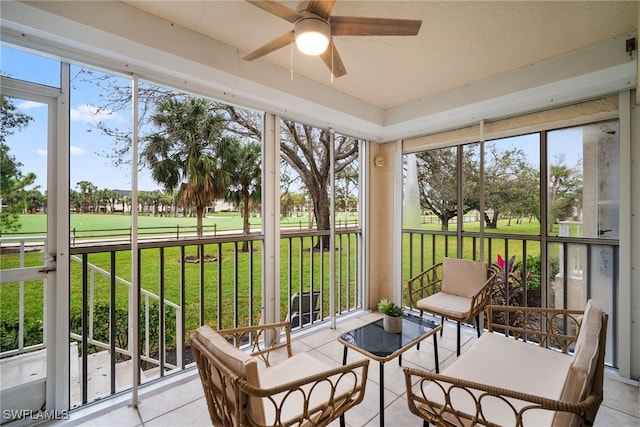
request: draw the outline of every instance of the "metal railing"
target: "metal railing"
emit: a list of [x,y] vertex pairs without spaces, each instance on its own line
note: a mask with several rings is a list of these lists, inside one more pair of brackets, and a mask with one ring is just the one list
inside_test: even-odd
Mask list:
[[[4,253],[8,251],[16,251],[18,255],[18,264],[7,269],[6,261],[3,261],[2,270],[2,278],[0,284],[3,288],[3,293],[8,299],[8,288],[17,286],[17,298],[16,305],[18,309],[18,315],[16,321],[3,318],[3,340],[0,358],[18,355],[45,348],[46,344],[46,324],[43,320],[46,312],[45,289],[46,279],[28,280],[33,295],[37,292],[41,293],[42,306],[42,319],[40,319],[41,330],[38,334],[41,338],[39,342],[25,344],[25,299],[27,298],[25,290],[25,280],[18,280],[14,281],[13,276],[22,276],[18,271],[26,269],[39,269],[46,266],[46,260],[44,255],[47,251],[46,237],[40,236],[24,236],[22,237],[6,237],[0,238],[0,248]],[[26,262],[26,256],[29,248],[42,247],[42,255],[38,255],[34,261]],[[14,333],[9,329],[17,327],[15,339],[7,335]],[[6,349],[13,346],[6,343],[16,341],[15,348]]]
[[[219,329],[258,324],[262,315],[262,236],[225,235],[205,238],[138,242],[140,287],[130,287],[130,246],[126,244],[89,244],[71,249],[74,261],[71,273],[71,311],[73,319],[81,316],[80,322],[72,320],[72,338],[79,341],[83,395],[81,404],[88,403],[87,355],[99,349],[110,349],[111,365],[110,394],[116,393],[115,366],[124,357],[130,357],[132,341],[128,338],[126,347],[116,345],[118,314],[122,307],[126,307],[129,314],[127,322],[139,322],[141,352],[144,371],[153,369],[155,378],[186,368],[193,361],[187,339],[193,329],[205,323]],[[301,232],[287,231],[281,235],[281,280],[280,311],[283,320],[291,310],[291,296],[297,292],[318,292],[320,296],[320,311],[309,323],[300,322],[294,331],[329,319],[330,277],[328,243],[329,233],[314,231]],[[361,246],[360,229],[353,228],[336,232],[336,315],[362,308],[362,291],[359,276]],[[94,331],[104,329],[104,325],[96,323],[97,307],[108,307],[109,340],[97,339]],[[131,289],[140,291],[140,319],[132,318]],[[176,321],[172,326],[167,321],[167,309]],[[116,284],[124,285],[128,291],[119,293]]]
[[[484,260],[499,271],[498,254],[503,260],[504,269],[513,266],[508,284],[493,295],[500,299],[500,304],[548,308],[583,309],[588,299],[595,298],[602,303],[605,311],[610,314],[607,337],[607,364],[617,367],[617,350],[615,345],[618,334],[617,303],[618,293],[618,252],[619,244],[617,240],[574,237],[564,237],[548,236],[543,239],[539,236],[492,233],[484,233]],[[458,257],[458,247],[461,251],[460,258],[477,260],[480,256],[480,237],[478,233],[462,232],[459,245],[457,232],[428,230],[406,229],[403,233],[403,283],[446,257]],[[402,301],[409,306],[405,287]],[[508,263],[515,256],[513,264]]]
[[[127,348],[118,347],[115,340],[109,340],[113,345],[95,338],[94,330],[96,306],[96,274],[110,279],[114,279],[116,284],[120,284],[126,287],[129,297],[133,291],[131,282],[117,276],[112,276],[111,272],[86,262],[87,254],[83,254],[82,258],[74,255],[70,257],[71,261],[83,265],[83,279],[84,271],[88,272],[87,284],[88,288],[88,325],[86,337],[71,331],[71,338],[82,342],[83,346],[94,346],[112,351],[116,358],[120,355],[131,357],[133,353],[131,336],[129,336],[127,342]],[[145,289],[140,289],[142,307],[140,311],[144,317],[145,332],[143,350],[141,354],[141,360],[160,366],[160,359],[151,355],[150,328],[151,321],[150,314],[151,306],[150,302],[155,301],[161,306],[160,296]],[[175,310],[176,338],[178,342],[183,341],[182,310],[181,306],[165,299],[162,304]],[[183,366],[182,361],[182,355],[178,353],[176,364],[165,363],[166,367],[173,369]],[[130,306],[128,312],[129,322],[133,321],[133,310]],[[110,324],[115,323],[110,318]]]
[[[131,386],[132,374],[127,384],[117,372],[124,361],[130,363],[134,345],[129,326],[138,323],[142,381],[162,377],[187,368],[194,361],[187,341],[191,331],[205,323],[219,329],[258,324],[262,319],[262,235],[225,234],[201,239],[177,238],[144,239],[138,242],[139,284],[131,284],[131,245],[127,242],[87,242],[70,248],[70,343],[77,343],[78,359],[70,362],[79,364],[79,395],[72,403],[74,407],[114,394]],[[293,330],[306,328],[330,319],[330,278],[335,277],[336,316],[363,309],[360,255],[362,251],[361,228],[349,227],[335,231],[335,272],[330,271],[329,232],[288,229],[281,232],[281,276],[279,305],[282,321],[291,313],[292,296],[296,293],[311,292],[318,294],[319,310],[309,314],[310,322],[300,321]],[[99,353],[104,353],[107,361],[100,372],[108,377],[106,388],[96,391],[95,380],[90,387],[91,369]],[[38,257],[42,256],[44,238],[20,237],[11,243],[20,251],[18,266],[25,266],[24,255],[29,242],[39,246]],[[46,347],[42,340],[34,346],[21,346],[2,354],[7,356]],[[133,292],[139,292],[139,319],[134,317],[135,310],[131,304]],[[23,314],[29,303],[22,296],[17,302]],[[24,338],[24,329],[21,325],[17,333],[22,344]],[[24,325],[24,315],[20,314],[19,324]],[[43,312],[40,321],[46,326]]]

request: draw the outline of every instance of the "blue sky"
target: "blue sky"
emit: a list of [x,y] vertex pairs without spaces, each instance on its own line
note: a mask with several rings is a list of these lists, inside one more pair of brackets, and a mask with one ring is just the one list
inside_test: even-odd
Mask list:
[[[74,78],[72,82],[70,124],[71,139],[70,146],[70,188],[75,189],[78,181],[90,181],[100,189],[131,189],[131,168],[128,164],[117,168],[111,160],[103,154],[113,151],[112,139],[99,132],[94,125],[96,121],[103,121],[110,126],[121,128],[130,128],[131,116],[126,112],[99,112],[97,108],[100,104],[98,88]],[[13,99],[14,105],[22,112],[34,118],[28,127],[16,132],[7,142],[11,153],[23,166],[22,173],[34,172],[37,176],[36,185],[40,185],[41,192],[46,188],[47,126],[47,105],[17,99]],[[3,75],[56,87],[59,87],[60,74],[58,61],[29,54],[2,46],[0,53],[0,65]],[[139,190],[153,190],[160,187],[151,180],[148,173],[142,171],[139,176]],[[80,67],[72,66],[71,76],[75,76]]]

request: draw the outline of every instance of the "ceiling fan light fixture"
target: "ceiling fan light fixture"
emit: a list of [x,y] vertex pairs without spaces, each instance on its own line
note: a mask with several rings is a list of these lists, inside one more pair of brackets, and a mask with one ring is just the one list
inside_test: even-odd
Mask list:
[[319,55],[326,51],[329,44],[330,36],[330,27],[327,21],[319,18],[309,17],[301,19],[295,23],[295,31],[294,35],[297,48],[306,55]]

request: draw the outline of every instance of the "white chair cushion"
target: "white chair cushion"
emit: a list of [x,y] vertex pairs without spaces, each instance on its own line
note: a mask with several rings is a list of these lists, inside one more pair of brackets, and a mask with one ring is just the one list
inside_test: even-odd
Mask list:
[[[516,391],[545,397],[556,400],[560,397],[568,370],[572,360],[572,356],[530,344],[521,342],[497,334],[485,333],[470,349],[459,357],[445,370],[444,375]],[[489,421],[504,426],[515,425],[515,419],[512,411],[504,401],[490,397],[482,399],[482,412]],[[534,410],[525,412],[524,425],[547,426],[552,424],[554,413],[550,411]],[[469,414],[475,414],[475,403],[465,391],[459,389],[452,392],[453,407]],[[444,399],[442,391],[434,382],[425,387],[428,400],[443,403]],[[529,403],[510,399],[510,403],[519,409]]]
[[440,292],[422,299],[416,303],[416,307],[421,310],[442,315],[451,319],[455,319],[464,320],[468,318],[471,311],[471,299],[469,298]]
[[[204,346],[230,370],[239,377],[245,379],[251,384],[260,388],[260,380],[256,358],[240,350],[226,340],[224,337],[207,325],[203,325],[196,332],[198,341],[204,344]],[[249,405],[253,418],[259,422],[264,419],[263,407],[260,399],[251,398]],[[228,397],[233,400],[233,390],[228,387],[227,392]],[[216,378],[212,379],[217,382]]]
[[[586,398],[591,388],[598,358],[600,333],[602,326],[602,305],[597,301],[593,300],[589,300],[586,306],[577,340],[573,359],[562,390],[561,400],[571,402],[580,402]],[[576,425],[578,418],[568,413],[558,413],[556,416],[556,422],[560,425]]]
[[443,262],[442,283],[442,292],[467,298],[471,298],[479,292],[487,281],[487,266],[485,262],[453,258],[444,258]]
[[[300,353],[282,362],[260,370],[260,379],[263,388],[273,387],[316,374],[332,369],[332,367],[305,353]],[[300,390],[292,393],[286,392],[280,393],[272,398],[278,403],[283,402],[281,420],[285,424],[294,417],[299,416],[304,400]],[[326,403],[331,395],[331,384],[328,382],[313,383],[303,389],[305,394],[310,394],[309,403],[309,408]],[[335,396],[338,400],[342,394],[356,386],[357,380],[355,375],[347,374],[337,384]],[[264,410],[266,425],[272,425],[275,418],[274,407],[268,400],[264,398]],[[335,386],[337,381],[336,377],[333,382]],[[315,383],[315,388],[311,388]]]

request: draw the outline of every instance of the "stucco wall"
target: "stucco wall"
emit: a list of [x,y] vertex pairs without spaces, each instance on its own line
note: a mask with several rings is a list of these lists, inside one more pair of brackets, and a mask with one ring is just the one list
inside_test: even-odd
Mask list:
[[393,247],[394,229],[394,210],[399,208],[394,205],[394,181],[395,165],[393,159],[395,158],[398,145],[393,143],[385,144],[371,144],[370,169],[370,180],[369,195],[370,207],[368,211],[370,228],[369,239],[370,250],[369,271],[369,308],[376,311],[378,301],[383,297],[393,299],[394,263],[395,256]]

